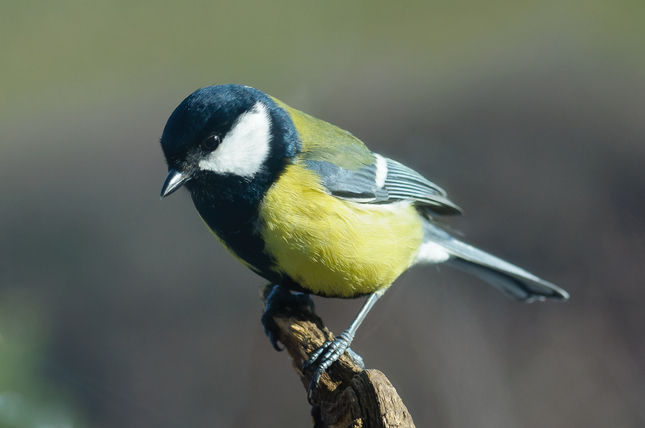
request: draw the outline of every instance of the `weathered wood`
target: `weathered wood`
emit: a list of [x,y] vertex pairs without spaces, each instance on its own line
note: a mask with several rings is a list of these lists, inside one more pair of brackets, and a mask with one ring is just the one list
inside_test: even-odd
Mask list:
[[[322,377],[318,387],[314,390],[312,397],[313,404],[312,413],[315,428],[376,427],[382,428],[399,427],[415,427],[411,416],[393,386],[382,372],[372,369],[364,370],[345,354],[327,370]],[[277,327],[277,337],[289,354],[296,372],[300,377],[306,392],[311,381],[311,373],[303,373],[301,368],[310,355],[327,340],[333,340],[334,336],[324,325],[322,319],[316,315],[310,307],[304,304],[297,305],[295,299],[288,307],[272,308],[271,316]]]

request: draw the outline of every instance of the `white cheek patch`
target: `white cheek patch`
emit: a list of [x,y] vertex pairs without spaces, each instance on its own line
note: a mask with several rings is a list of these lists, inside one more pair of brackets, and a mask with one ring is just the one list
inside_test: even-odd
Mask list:
[[229,173],[248,178],[255,176],[262,168],[269,154],[271,138],[271,121],[266,107],[258,101],[249,112],[241,114],[231,129],[224,137],[218,148],[198,163],[201,170],[209,170],[221,174]]

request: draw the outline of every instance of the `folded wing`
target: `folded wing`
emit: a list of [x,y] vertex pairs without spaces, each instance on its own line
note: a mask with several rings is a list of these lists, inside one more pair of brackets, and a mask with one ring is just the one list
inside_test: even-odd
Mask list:
[[400,163],[376,154],[372,154],[374,161],[353,170],[344,168],[326,161],[312,160],[305,160],[308,167],[320,175],[323,184],[330,194],[341,199],[349,200],[360,203],[386,204],[406,200],[411,202],[430,215],[456,215],[461,214],[461,210],[447,197],[445,190],[426,179],[418,173]]

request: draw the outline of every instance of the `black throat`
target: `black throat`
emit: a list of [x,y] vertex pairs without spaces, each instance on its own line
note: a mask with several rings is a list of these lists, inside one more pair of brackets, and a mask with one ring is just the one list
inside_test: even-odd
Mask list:
[[261,225],[259,219],[259,209],[263,198],[270,185],[267,180],[255,179],[250,181],[238,176],[232,175],[216,176],[210,173],[204,173],[189,182],[186,186],[190,192],[195,206],[202,218],[208,226],[225,244],[237,256],[252,266],[264,277],[274,282],[279,280],[270,268],[275,263],[264,251],[264,242],[261,235]]

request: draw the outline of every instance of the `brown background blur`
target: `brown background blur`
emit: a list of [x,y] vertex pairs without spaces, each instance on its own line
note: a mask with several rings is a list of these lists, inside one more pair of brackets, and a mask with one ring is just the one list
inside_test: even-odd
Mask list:
[[[309,427],[307,399],[286,355],[273,351],[260,326],[259,278],[232,259],[202,225],[185,191],[159,202],[159,191],[167,171],[158,142],[167,117],[182,99],[200,86],[236,82],[257,87],[293,106],[351,131],[373,150],[407,163],[447,190],[466,215],[448,223],[466,239],[567,289],[572,297],[568,303],[519,304],[476,279],[447,268],[416,268],[403,276],[369,315],[353,346],[369,367],[381,369],[396,387],[419,427],[645,427],[645,3],[641,1],[419,1],[413,2],[115,1],[107,2],[27,0],[0,4],[0,427]],[[348,325],[362,302],[315,299],[319,313],[337,334]]]

